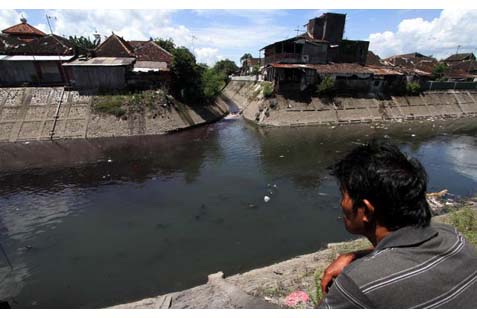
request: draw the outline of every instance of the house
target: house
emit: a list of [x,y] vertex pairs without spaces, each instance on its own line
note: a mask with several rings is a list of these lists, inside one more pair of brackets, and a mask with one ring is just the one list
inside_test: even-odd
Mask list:
[[391,56],[382,60],[384,64],[392,69],[403,73],[406,77],[406,82],[417,82],[423,86],[426,82],[432,79],[433,75],[432,74],[434,68],[438,65],[438,61],[434,57],[427,56],[417,52],[411,53]]
[[448,69],[445,74],[446,78],[454,79],[467,80],[475,77],[469,75],[477,75],[477,63],[475,55],[472,53],[462,53],[458,54],[454,54],[441,61],[447,65]]
[[85,89],[123,89],[127,87],[132,88],[149,88],[166,85],[168,84],[170,77],[170,69],[172,62],[172,54],[161,47],[153,41],[127,41],[114,33],[93,51],[93,56],[89,57],[81,57],[69,63],[64,64],[67,69],[70,80],[70,84],[75,87]]
[[[306,32],[298,36],[273,43],[262,48],[264,52],[265,78],[272,81],[280,82],[282,88],[297,89],[304,90],[325,75],[319,72],[323,69],[318,65],[332,65],[336,69],[338,64],[365,66],[367,60],[369,41],[358,41],[343,39],[346,19],[346,14],[325,13],[320,16],[309,20],[306,26]],[[351,70],[360,68],[348,66]]]
[[71,42],[64,38],[53,34],[48,35],[28,24],[26,20],[22,18],[21,23],[3,30],[0,36],[0,70],[0,85],[62,85],[68,81],[62,63],[73,59],[76,55],[74,46]]
[[126,78],[127,72],[132,71],[134,63],[136,59],[133,47],[124,39],[113,33],[113,34],[97,47],[93,52],[93,57],[80,57],[73,61],[63,64],[67,71],[70,86],[80,89],[124,89],[127,85],[127,80]]
[[253,74],[254,70],[255,69],[259,69],[263,64],[264,59],[262,58],[255,58],[251,57],[253,58],[248,58],[244,60],[242,66],[241,71],[241,75],[248,75]]
[[159,86],[168,86],[170,79],[170,69],[172,65],[173,55],[155,42],[151,40],[147,41],[129,41],[129,43],[134,50],[136,58],[132,71],[128,77],[128,85],[137,88],[151,88]]

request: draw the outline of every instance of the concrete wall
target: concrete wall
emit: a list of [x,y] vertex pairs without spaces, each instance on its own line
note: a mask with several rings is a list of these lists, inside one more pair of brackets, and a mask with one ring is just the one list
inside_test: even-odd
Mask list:
[[279,95],[272,99],[264,99],[256,94],[257,84],[252,82],[239,82],[231,81],[224,90],[224,95],[241,109],[245,118],[260,125],[269,126],[291,126],[369,122],[397,121],[412,120],[470,117],[477,116],[477,90],[461,91],[430,91],[418,96],[393,96],[388,99],[368,98],[338,97],[331,99],[314,97],[300,101],[289,99]]
[[[87,138],[125,136],[150,135],[161,134],[202,124],[219,119],[228,113],[227,105],[221,100],[212,105],[195,108],[173,101],[172,106],[167,109],[159,107],[161,111],[153,113],[149,110],[129,114],[125,117],[119,118],[112,115],[99,114],[92,111],[94,95],[75,91],[66,91],[61,87],[53,87],[37,88],[30,87],[26,88],[0,88],[0,142],[9,142],[39,140],[49,140],[51,131],[55,126],[53,139],[72,138]],[[58,117],[55,125],[55,115],[58,108]]]

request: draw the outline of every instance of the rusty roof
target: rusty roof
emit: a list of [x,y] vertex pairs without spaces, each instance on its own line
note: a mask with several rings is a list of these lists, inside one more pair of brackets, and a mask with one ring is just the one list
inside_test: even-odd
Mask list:
[[45,33],[38,29],[28,24],[26,19],[23,19],[21,23],[15,25],[2,30],[2,33],[6,34],[15,35],[31,35],[42,36],[46,35]]
[[71,62],[62,64],[65,66],[124,66],[131,65],[135,60],[134,58],[126,57],[96,57],[88,59],[76,59]]
[[135,62],[133,71],[137,72],[158,71],[170,71],[166,62],[145,61],[137,61]]
[[378,67],[362,66],[358,64],[354,63],[346,63],[324,64],[290,64],[274,63],[269,66],[276,68],[297,69],[304,68],[311,69],[315,69],[318,73],[325,74],[372,74],[380,76],[393,75],[403,75],[403,73],[398,71],[391,68],[382,67]]
[[366,62],[366,65],[378,66],[382,66],[386,65],[384,63],[379,56],[375,54],[372,51],[368,50]]

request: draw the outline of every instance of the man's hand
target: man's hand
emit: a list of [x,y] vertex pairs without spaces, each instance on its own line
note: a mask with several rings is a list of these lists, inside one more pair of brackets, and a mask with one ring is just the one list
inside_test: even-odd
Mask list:
[[322,294],[325,295],[328,291],[329,287],[331,286],[333,281],[343,270],[347,266],[356,259],[360,257],[364,256],[370,253],[374,249],[368,249],[366,250],[362,250],[341,255],[326,268],[321,279],[321,286]]

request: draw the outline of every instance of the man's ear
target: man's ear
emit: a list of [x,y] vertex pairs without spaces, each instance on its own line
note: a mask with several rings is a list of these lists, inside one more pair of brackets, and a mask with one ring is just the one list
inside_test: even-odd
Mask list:
[[371,220],[374,216],[375,209],[372,203],[367,200],[368,199],[363,199],[362,201],[364,205],[365,209],[365,213],[363,215],[363,221],[368,222],[372,221]]

